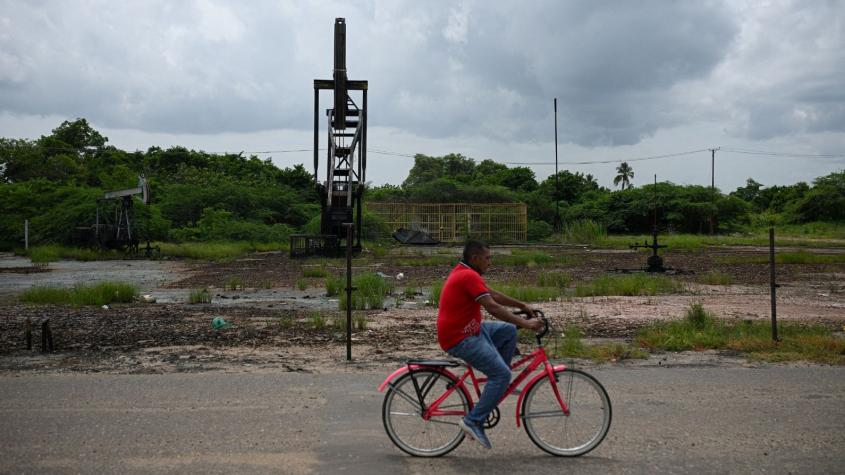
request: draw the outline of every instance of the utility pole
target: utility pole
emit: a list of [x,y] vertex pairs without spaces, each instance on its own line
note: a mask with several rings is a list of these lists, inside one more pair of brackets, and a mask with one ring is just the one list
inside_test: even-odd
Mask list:
[[[711,152],[711,190],[713,193],[713,199],[715,200],[715,151],[719,150],[721,148],[719,147],[709,149]],[[715,230],[714,215],[712,211],[711,212],[709,222],[709,234],[713,235]],[[714,202],[715,207],[715,201]]]
[[555,225],[555,231],[561,231],[561,223],[559,209],[559,187],[558,164],[558,144],[557,121],[557,99],[554,97],[554,122],[555,144],[555,202],[556,206]]

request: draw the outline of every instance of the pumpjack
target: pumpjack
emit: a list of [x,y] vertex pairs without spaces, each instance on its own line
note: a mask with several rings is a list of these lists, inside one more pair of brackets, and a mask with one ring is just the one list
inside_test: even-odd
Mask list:
[[[337,256],[347,247],[347,225],[353,225],[352,246],[354,252],[361,251],[362,204],[365,187],[367,140],[367,102],[368,80],[348,80],[346,65],[346,26],[344,18],[336,18],[334,26],[334,62],[333,79],[314,79],[314,90],[314,182],[321,201],[321,226],[319,235],[306,235],[300,234],[291,236],[291,257],[302,257],[312,255]],[[324,182],[319,179],[320,111],[320,92],[324,90],[331,90],[333,94],[333,108],[326,110],[326,169]],[[353,91],[359,92],[353,98]]]
[[[120,190],[105,192],[102,198],[97,199],[96,217],[95,224],[90,227],[77,228],[80,237],[91,245],[104,249],[119,249],[134,253],[139,251],[139,239],[133,226],[134,210],[134,197],[140,198],[142,203],[147,204],[151,202],[150,186],[142,174],[138,179],[137,187]],[[106,219],[106,213],[100,212],[104,209],[109,210],[107,203],[117,202],[114,206],[114,219]],[[148,241],[146,250],[149,255],[152,249]]]

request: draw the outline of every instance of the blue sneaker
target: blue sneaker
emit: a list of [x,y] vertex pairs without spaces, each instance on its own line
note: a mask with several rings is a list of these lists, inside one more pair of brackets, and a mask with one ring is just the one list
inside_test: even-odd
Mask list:
[[492,445],[486,435],[483,426],[477,425],[462,418],[458,423],[459,427],[465,432],[487,449],[491,449]]

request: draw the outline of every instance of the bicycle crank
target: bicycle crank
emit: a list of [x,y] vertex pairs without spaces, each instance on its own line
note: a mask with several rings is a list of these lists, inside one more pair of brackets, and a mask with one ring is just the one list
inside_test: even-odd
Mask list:
[[484,423],[484,428],[489,429],[495,427],[498,423],[500,419],[500,412],[498,407],[493,409],[493,410],[487,417]]

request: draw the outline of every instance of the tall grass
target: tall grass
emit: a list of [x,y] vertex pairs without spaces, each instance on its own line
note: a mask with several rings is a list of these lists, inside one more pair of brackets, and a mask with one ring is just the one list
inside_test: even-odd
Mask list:
[[211,303],[211,295],[208,289],[192,289],[189,294],[188,299],[188,304],[200,304]]
[[432,284],[430,291],[430,295],[428,301],[428,305],[434,307],[439,307],[439,303],[444,283],[443,281],[437,281]]
[[539,302],[553,300],[564,294],[565,289],[557,287],[541,287],[519,283],[505,283],[491,282],[489,286],[499,292],[503,293],[516,299],[526,302]]
[[23,255],[29,257],[33,264],[45,264],[63,259],[69,259],[81,261],[89,261],[119,259],[123,256],[115,250],[107,250],[103,251],[71,247],[59,245],[39,245],[31,247],[27,250],[20,249],[16,250],[16,254]]
[[771,322],[761,321],[729,323],[715,318],[699,304],[692,304],[683,319],[675,321],[655,323],[639,329],[634,341],[640,346],[652,350],[665,350],[672,351],[714,349],[730,349],[745,352],[752,358],[769,361],[785,361],[806,360],[829,364],[845,364],[845,339],[835,336],[826,328],[820,325],[803,326],[793,323],[780,323],[777,328],[780,341],[776,342],[771,339]]
[[564,272],[540,272],[537,277],[537,285],[544,287],[548,287],[567,288],[573,280],[571,274]]
[[128,303],[134,301],[138,294],[138,289],[132,284],[116,282],[104,282],[92,285],[78,284],[72,288],[48,287],[34,287],[22,293],[19,298],[21,302],[41,304],[72,305],[78,306],[89,305],[105,305],[113,303]]
[[167,256],[200,260],[212,260],[217,261],[233,259],[252,252],[263,252],[277,250],[285,250],[289,249],[289,243],[259,243],[239,241],[231,242],[203,242],[169,243],[161,242],[156,244],[161,248],[161,256]]
[[562,257],[556,257],[542,251],[529,250],[513,249],[510,255],[506,254],[497,254],[492,257],[492,261],[494,265],[520,266],[525,266],[532,267],[536,265],[542,265],[554,263],[563,263],[566,259]]
[[556,341],[550,351],[552,356],[562,358],[581,358],[594,360],[598,362],[617,361],[628,359],[643,359],[648,357],[648,352],[642,349],[628,344],[617,342],[590,345],[586,344],[581,340],[583,336],[581,331],[578,327],[570,326],[564,329],[564,336]]
[[570,222],[564,227],[562,237],[564,242],[575,244],[598,244],[604,241],[607,236],[607,230],[606,226],[593,220],[585,219]]
[[326,296],[329,297],[338,296],[341,290],[345,288],[345,276],[328,276],[325,281],[326,292]]
[[579,297],[588,296],[603,296],[618,295],[625,296],[654,295],[678,292],[683,290],[683,284],[663,275],[639,274],[631,274],[629,275],[608,275],[600,276],[588,282],[580,283],[576,286],[575,295]]
[[[775,262],[778,264],[838,264],[845,263],[845,254],[824,254],[812,253],[804,251],[796,252],[779,252],[775,254]],[[731,264],[765,264],[769,263],[769,254],[760,254],[762,255],[744,256],[730,256],[717,258],[716,261],[720,263]]]
[[713,271],[708,272],[698,276],[697,281],[700,283],[710,285],[729,285],[732,283],[732,279],[731,275],[723,272]]
[[[365,273],[353,277],[353,285],[356,289],[352,293],[351,309],[378,309],[383,308],[385,298],[392,290],[392,286],[390,282],[375,273]],[[340,293],[340,300],[339,305],[341,310],[346,310],[349,303],[347,300],[347,294],[345,291]]]
[[328,270],[323,267],[303,267],[303,277],[314,278],[324,278],[329,276]]

